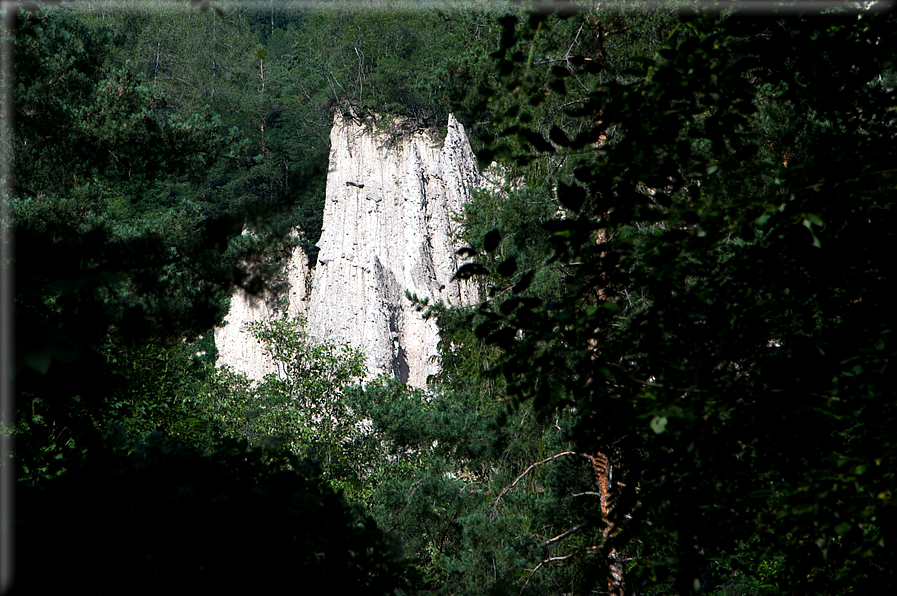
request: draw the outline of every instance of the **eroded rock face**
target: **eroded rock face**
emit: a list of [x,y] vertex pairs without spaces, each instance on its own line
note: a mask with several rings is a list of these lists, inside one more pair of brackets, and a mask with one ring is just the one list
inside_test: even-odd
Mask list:
[[[309,334],[314,338],[347,343],[365,352],[371,377],[385,372],[413,386],[424,387],[428,376],[437,372],[440,365],[431,358],[437,354],[438,333],[434,321],[424,321],[405,296],[406,290],[435,302],[441,300],[453,305],[468,305],[478,301],[478,288],[467,282],[450,281],[459,265],[453,217],[460,213],[472,190],[487,184],[479,173],[462,125],[450,116],[447,135],[443,141],[430,132],[421,131],[398,138],[375,133],[356,121],[338,119],[333,126],[323,228],[317,266],[308,272],[305,255],[297,248],[287,269],[290,286],[289,313],[307,317]],[[245,297],[235,296],[228,319],[231,323],[215,332],[221,363],[228,364],[256,379],[275,369],[257,364],[266,357],[255,355],[262,350],[252,338],[235,339],[242,317],[264,318],[272,314],[259,307],[240,303]]]
[[[249,330],[249,323],[269,320],[286,314],[306,316],[305,307],[309,295],[312,272],[308,266],[308,260],[302,249],[297,247],[291,254],[286,267],[286,272],[289,282],[289,290],[286,300],[269,289],[255,296],[241,288],[236,288],[231,298],[230,308],[223,325],[214,330],[215,343],[218,351],[218,366],[228,365],[252,379],[260,380],[265,376],[272,373],[282,374],[258,340],[254,338]],[[295,237],[298,234],[294,230],[291,235]],[[243,234],[249,234],[248,230],[244,229]]]
[[267,353],[249,331],[247,323],[268,320],[277,315],[276,308],[277,297],[270,294],[255,297],[239,287],[232,297],[229,311],[225,319],[225,325],[215,329],[215,342],[218,353],[217,365],[229,365],[250,378],[259,380],[268,374],[277,372],[276,366]]

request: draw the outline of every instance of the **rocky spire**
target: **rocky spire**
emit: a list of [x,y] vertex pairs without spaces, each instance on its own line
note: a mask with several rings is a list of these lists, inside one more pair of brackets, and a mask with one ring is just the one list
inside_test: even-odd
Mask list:
[[[317,265],[309,272],[301,249],[296,248],[287,270],[290,285],[289,312],[307,317],[310,337],[354,345],[366,354],[370,375],[390,374],[413,386],[424,387],[428,376],[439,371],[434,360],[439,336],[434,321],[424,321],[405,297],[405,291],[454,305],[470,305],[478,300],[477,288],[467,282],[451,282],[458,265],[455,218],[473,190],[485,186],[462,125],[451,115],[444,141],[430,131],[409,132],[400,136],[372,130],[371,124],[337,116],[331,134],[331,148],[323,228]],[[257,320],[271,316],[273,310],[250,305],[238,291],[233,300],[228,324],[215,332],[220,364],[228,364],[256,379],[273,370],[255,341],[239,328],[247,316]]]

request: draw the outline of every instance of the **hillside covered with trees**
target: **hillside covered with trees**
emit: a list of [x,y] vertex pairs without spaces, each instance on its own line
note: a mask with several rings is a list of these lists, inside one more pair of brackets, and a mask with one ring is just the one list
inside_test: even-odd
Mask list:
[[[9,363],[16,410],[3,413],[3,471],[14,471],[15,519],[4,519],[4,540],[16,529],[15,585],[42,591],[83,584],[98,593],[322,587],[346,594],[637,594],[788,595],[885,594],[896,588],[895,403],[889,380],[895,353],[886,287],[893,272],[897,22],[882,6],[848,2],[756,13],[738,2],[715,8],[688,2],[520,5],[469,0],[427,6],[386,2],[361,10],[353,3],[141,1],[132,9],[103,1],[19,4],[4,37],[16,60],[0,81],[13,113],[4,114],[6,268],[14,270],[14,356]],[[283,254],[298,241],[312,257],[321,228],[332,118],[347,113],[401,115],[384,126],[401,136],[403,126],[440,128],[452,112],[467,128],[482,166],[498,161],[514,185],[475,197],[463,214],[461,278],[480,278],[486,287],[480,306],[462,309],[417,298],[421,317],[435,317],[441,331],[441,372],[424,392],[384,377],[363,385],[363,355],[347,347],[309,340],[300,321],[280,320],[253,329],[288,375],[254,384],[230,370],[216,370],[213,334],[235,284],[256,292],[281,283]]]

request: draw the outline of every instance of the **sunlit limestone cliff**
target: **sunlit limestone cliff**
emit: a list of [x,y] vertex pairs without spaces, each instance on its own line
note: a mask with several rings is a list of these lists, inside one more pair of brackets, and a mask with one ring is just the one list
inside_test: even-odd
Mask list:
[[[371,377],[385,372],[413,386],[424,387],[428,376],[439,371],[436,359],[438,333],[434,321],[425,321],[406,298],[405,291],[454,305],[467,305],[478,301],[477,287],[467,282],[450,281],[459,265],[454,237],[456,218],[473,190],[486,186],[486,180],[480,175],[462,125],[450,116],[446,138],[440,139],[431,130],[398,135],[375,132],[369,124],[337,116],[331,132],[331,147],[323,228],[316,267],[310,270],[302,249],[295,249],[287,268],[289,286],[288,314],[306,317],[311,338],[351,344],[365,353]],[[279,296],[252,298],[239,289],[233,297],[226,324],[216,330],[215,337],[219,353],[218,365],[229,365],[257,380],[276,368],[246,328],[246,322],[274,317]]]

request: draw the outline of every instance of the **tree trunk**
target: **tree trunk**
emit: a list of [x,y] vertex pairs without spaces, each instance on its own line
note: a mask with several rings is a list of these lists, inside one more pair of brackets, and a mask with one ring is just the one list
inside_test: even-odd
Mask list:
[[605,522],[605,527],[603,531],[603,545],[610,545],[606,561],[608,568],[608,593],[612,596],[625,596],[625,584],[624,569],[625,553],[614,544],[614,534],[624,514],[618,506],[620,502],[620,497],[625,484],[626,469],[623,465],[622,451],[612,445],[598,451],[591,459],[599,487],[602,516]]

